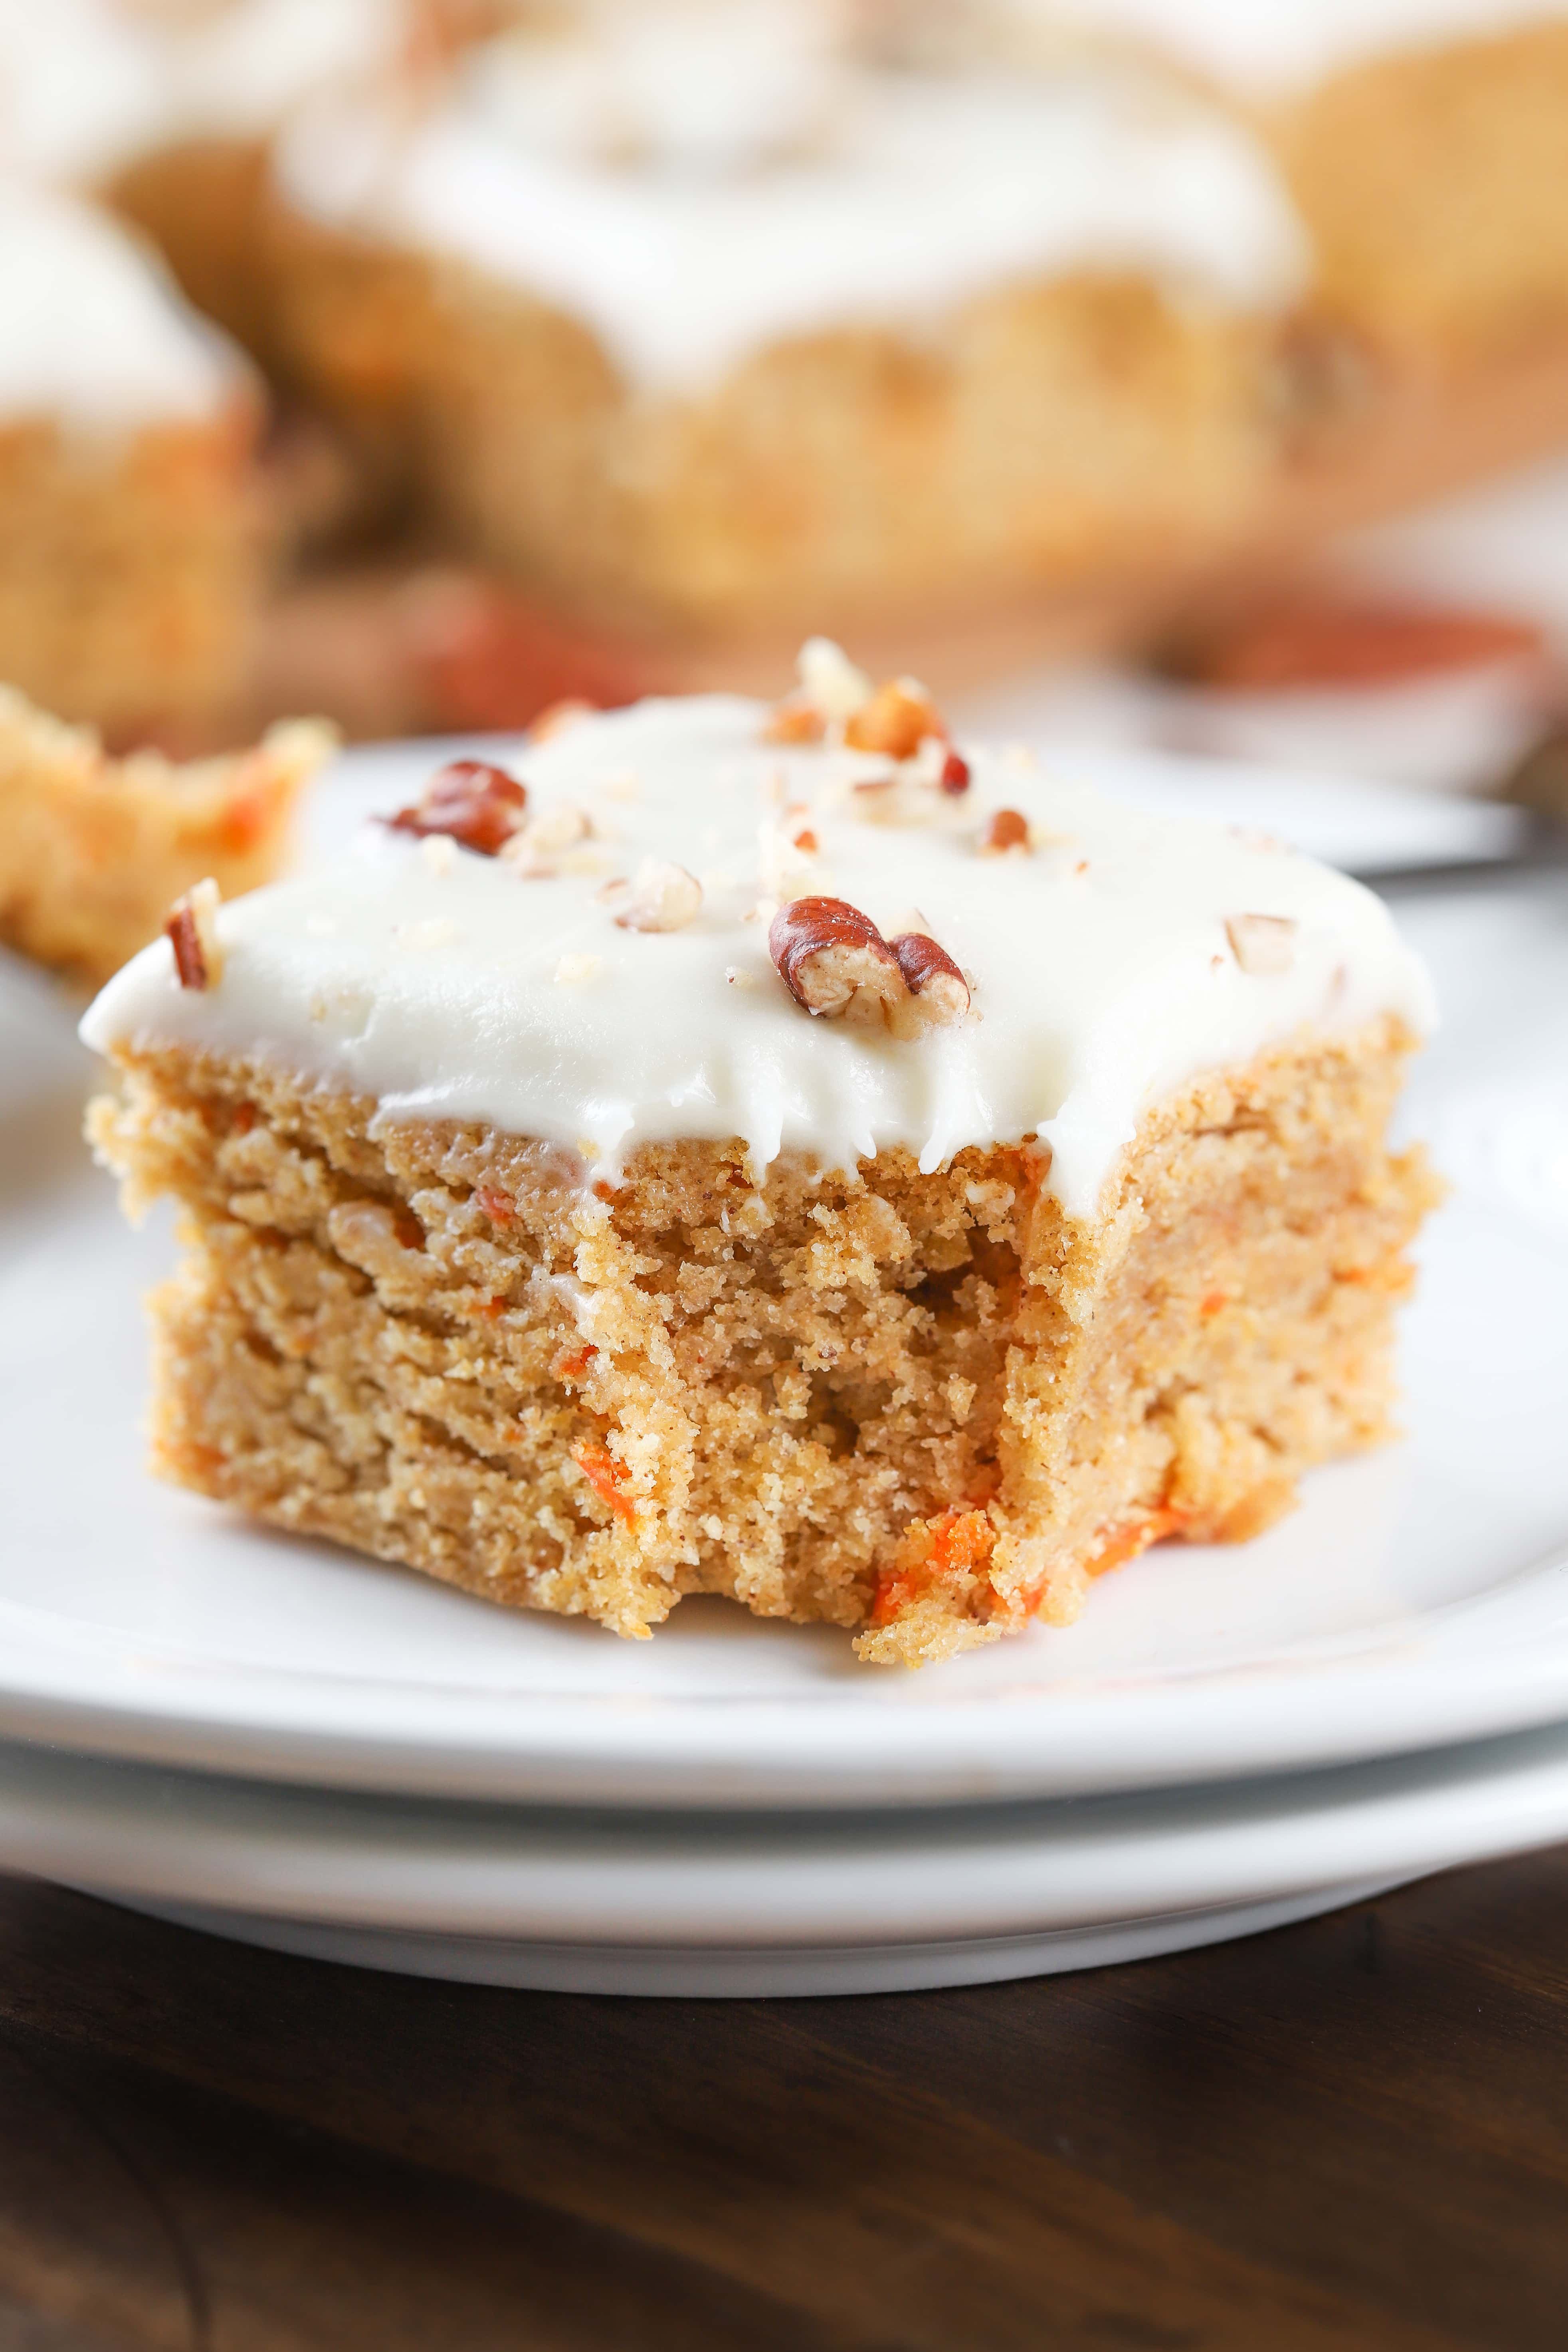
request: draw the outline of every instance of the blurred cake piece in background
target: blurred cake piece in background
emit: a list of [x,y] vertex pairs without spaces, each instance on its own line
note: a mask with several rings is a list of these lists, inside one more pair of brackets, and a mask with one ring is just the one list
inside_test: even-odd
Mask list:
[[303,788],[335,747],[335,730],[319,721],[284,722],[252,750],[182,765],[147,750],[117,761],[106,753],[95,730],[68,725],[37,709],[12,688],[0,688],[0,940],[77,979],[99,984],[162,929],[172,901],[209,876],[226,897],[275,878],[288,862],[294,811]]
[[267,142],[289,108],[318,88],[384,71],[405,49],[417,0],[0,0],[0,142],[11,168],[32,177],[100,194],[155,239],[190,299],[255,349],[266,346],[266,303],[256,244],[257,209],[265,177]]
[[1552,0],[985,0],[1054,44],[1075,34],[1158,55],[1241,109],[1276,152],[1315,246],[1321,297],[1326,307],[1404,357],[1447,370],[1568,338],[1568,174],[1563,172],[1564,126],[1568,121],[1568,8]]
[[149,730],[200,732],[233,699],[244,673],[260,571],[251,467],[264,404],[249,364],[213,329],[187,310],[153,257],[106,215],[72,197],[0,180],[0,677],[71,719],[94,720],[121,740]]
[[1076,598],[1182,573],[1235,540],[1275,464],[1283,325],[1306,280],[1306,247],[1275,172],[1251,134],[1210,104],[1101,63],[1035,78],[996,68],[929,73],[868,63],[832,10],[766,0],[583,9],[469,49],[440,100],[420,114],[370,91],[308,108],[282,137],[272,259],[285,360],[303,385],[399,462],[432,541],[505,574],[572,620],[656,640],[795,636],[804,625],[942,623],[1039,591]]

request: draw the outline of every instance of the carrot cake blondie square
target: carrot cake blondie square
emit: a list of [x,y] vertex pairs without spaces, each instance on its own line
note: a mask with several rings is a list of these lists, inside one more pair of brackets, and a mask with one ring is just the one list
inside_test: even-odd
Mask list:
[[108,215],[74,198],[0,180],[0,677],[71,719],[91,719],[124,736],[154,726],[199,727],[230,701],[243,675],[260,570],[251,460],[262,414],[258,384],[238,353],[179,300],[155,260]]
[[469,48],[438,101],[420,110],[366,91],[307,109],[280,141],[272,257],[282,348],[303,386],[405,467],[415,505],[446,546],[490,564],[587,624],[664,641],[795,642],[812,622],[892,628],[1013,604],[1022,593],[1115,593],[1201,561],[1233,539],[1273,460],[1286,320],[1306,278],[1306,247],[1277,172],[1247,129],[1181,88],[1098,62],[1034,76],[982,61],[960,72],[886,61],[808,0],[603,0]]
[[386,70],[409,42],[416,19],[439,12],[441,0],[0,0],[0,119],[8,163],[36,180],[98,194],[154,240],[190,300],[251,346],[266,341],[267,304],[258,265],[258,222],[269,138],[290,108],[322,85]]
[[274,879],[289,859],[294,813],[303,788],[335,747],[335,731],[321,721],[281,722],[249,751],[181,764],[148,750],[117,759],[107,754],[96,730],[66,724],[34,708],[16,690],[0,686],[0,941],[77,979],[100,985],[141,946],[160,935],[171,900],[204,880],[232,895]]
[[1277,154],[1312,239],[1322,304],[1399,356],[1446,373],[1527,352],[1538,343],[1568,340],[1568,191],[1561,166],[1563,121],[1568,114],[1568,8],[1555,0],[1000,0],[1000,5],[1048,38],[1083,32],[1161,56],[1236,106]]
[[99,999],[83,1027],[121,1081],[92,1123],[132,1212],[166,1192],[184,1206],[184,1263],[156,1300],[155,1463],[164,1475],[286,1528],[324,1535],[509,1604],[583,1614],[643,1635],[689,1592],[727,1593],[759,1613],[852,1627],[864,1657],[920,1662],[1079,1608],[1089,1578],[1163,1537],[1245,1538],[1287,1508],[1302,1469],[1387,1433],[1392,1314],[1431,1184],[1418,1155],[1391,1155],[1384,1130],[1405,1059],[1429,1016],[1426,982],[1379,901],[1355,883],[1268,842],[1121,806],[1021,755],[958,749],[911,681],[877,688],[823,641],[804,655],[802,689],[776,709],[728,695],[657,701],[561,726],[501,766],[458,761],[333,865],[222,908],[195,897]]

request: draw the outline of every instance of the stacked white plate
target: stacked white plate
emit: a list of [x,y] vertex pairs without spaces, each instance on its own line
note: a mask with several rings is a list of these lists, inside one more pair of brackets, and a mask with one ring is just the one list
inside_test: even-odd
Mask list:
[[[148,1480],[142,1466],[142,1292],[173,1255],[166,1225],[131,1234],[76,1139],[87,1069],[60,1000],[16,965],[0,973],[0,1862],[228,1934],[353,1962],[517,1984],[654,1993],[820,1993],[974,1981],[1163,1952],[1292,1919],[1421,1873],[1568,1836],[1568,888],[1544,876],[1411,901],[1404,919],[1434,965],[1448,1017],[1415,1087],[1408,1123],[1431,1139],[1456,1192],[1431,1228],[1405,1339],[1408,1442],[1310,1479],[1300,1513],[1248,1548],[1163,1548],[1097,1587],[1084,1619],[910,1676],[862,1671],[837,1633],[758,1623],[720,1602],[686,1603],[651,1644],[621,1644],[589,1625],[505,1613],[326,1547],[268,1533]],[[386,767],[367,762],[359,785],[384,800]]]

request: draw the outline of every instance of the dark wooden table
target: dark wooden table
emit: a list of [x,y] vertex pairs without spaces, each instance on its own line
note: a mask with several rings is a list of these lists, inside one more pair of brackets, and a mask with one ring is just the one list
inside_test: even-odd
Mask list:
[[403,1979],[256,1953],[36,1885],[0,1880],[0,2345],[5,2352],[104,2352],[113,2347],[292,2352],[816,2352],[819,2347],[978,2352],[1433,2352],[1457,2347],[1562,2352],[1568,2340],[1568,1850],[1439,1879],[1309,1925],[1178,1958],[963,1992],[743,2005],[527,1995]]

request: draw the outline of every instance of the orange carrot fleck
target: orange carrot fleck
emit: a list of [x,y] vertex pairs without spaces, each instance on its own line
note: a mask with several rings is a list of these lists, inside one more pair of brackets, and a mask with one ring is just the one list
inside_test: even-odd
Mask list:
[[494,1222],[504,1226],[515,1222],[514,1203],[504,1194],[492,1187],[482,1185],[476,1188],[474,1198],[480,1210]]
[[1336,1270],[1336,1279],[1344,1284],[1398,1295],[1411,1286],[1414,1273],[1408,1262],[1396,1255],[1371,1265]]
[[584,1442],[573,1448],[572,1457],[589,1484],[613,1512],[629,1526],[635,1524],[637,1510],[636,1502],[623,1492],[621,1483],[625,1474],[623,1465],[602,1445]]
[[598,1352],[596,1346],[590,1342],[574,1350],[563,1349],[557,1356],[551,1366],[552,1378],[570,1383],[581,1379],[590,1361]]
[[1174,1507],[1163,1506],[1111,1525],[1104,1533],[1098,1547],[1086,1562],[1089,1573],[1097,1577],[1128,1562],[1151,1546],[1181,1530],[1192,1515]]
[[879,1574],[873,1602],[871,1622],[878,1626],[891,1622],[942,1579],[982,1570],[989,1560],[996,1539],[996,1531],[985,1512],[949,1510],[923,1526],[929,1532],[929,1546],[922,1556],[905,1565],[894,1564]]
[[1220,1290],[1215,1290],[1206,1294],[1200,1302],[1199,1312],[1202,1318],[1208,1319],[1218,1314],[1228,1303],[1227,1295]]

